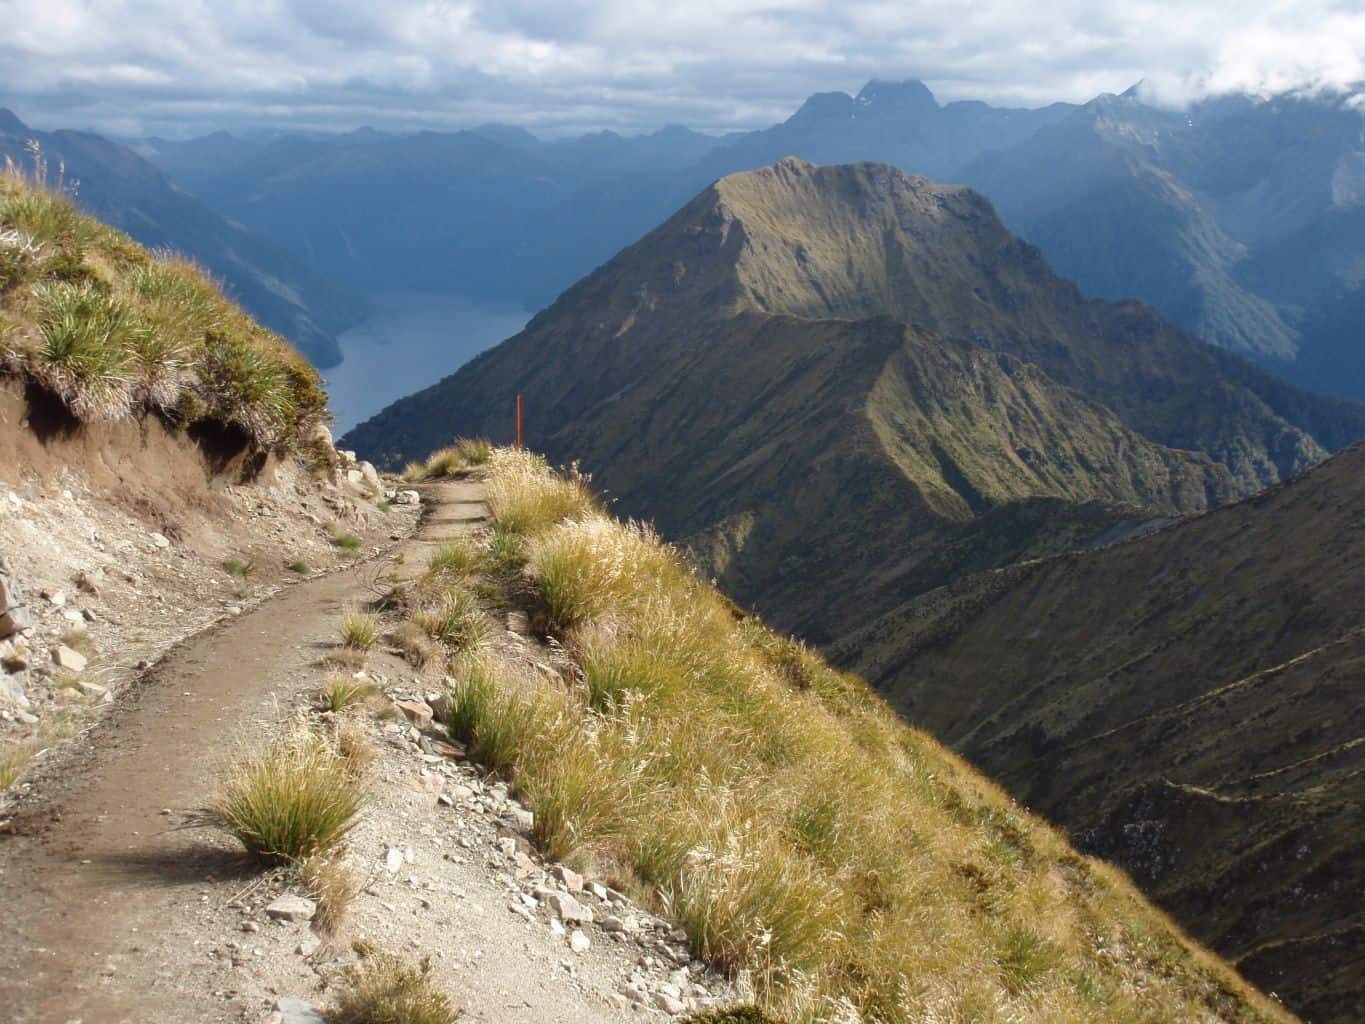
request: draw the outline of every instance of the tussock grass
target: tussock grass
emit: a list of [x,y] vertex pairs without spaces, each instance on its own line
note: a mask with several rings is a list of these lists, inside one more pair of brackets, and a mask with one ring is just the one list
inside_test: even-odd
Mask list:
[[318,905],[312,925],[323,935],[335,935],[360,888],[358,879],[337,854],[315,853],[298,864],[297,871],[301,882]]
[[328,1017],[332,1024],[453,1024],[460,1016],[447,995],[437,987],[431,975],[430,961],[425,958],[415,966],[393,955],[378,952],[369,954],[359,967],[347,971],[347,986],[338,997]]
[[362,546],[362,541],[358,538],[351,534],[342,532],[333,535],[332,540],[333,545],[345,554],[355,555]]
[[543,458],[523,450],[499,448],[489,457],[492,471],[487,490],[488,503],[500,529],[515,534],[533,536],[564,520],[581,517],[598,510],[598,503],[584,480],[575,475],[566,477],[550,472]]
[[377,759],[378,755],[363,724],[352,719],[345,719],[337,724],[334,732],[336,750],[346,763],[348,769],[356,779],[364,778]]
[[244,580],[254,574],[256,567],[251,560],[230,559],[223,562],[223,569],[229,575]]
[[472,468],[484,465],[490,462],[495,450],[491,442],[484,439],[459,439],[452,445],[432,452],[424,462],[411,462],[406,465],[401,478],[408,482],[437,479],[458,475]]
[[159,412],[181,423],[212,420],[237,426],[262,450],[297,446],[324,417],[326,400],[317,373],[286,342],[257,324],[226,299],[213,281],[195,265],[172,256],[148,253],[124,235],[79,212],[59,190],[49,190],[41,176],[26,176],[11,165],[0,173],[0,369],[29,377],[58,396],[78,420],[116,420],[145,411]]
[[0,792],[7,790],[16,783],[33,757],[34,749],[32,744],[24,742],[9,744],[0,753]]
[[793,1024],[821,1021],[1269,1021],[1290,1019],[1216,959],[1190,942],[1113,868],[1078,857],[1058,831],[1035,819],[933,739],[905,725],[862,681],[833,669],[805,647],[735,613],[734,605],[690,574],[681,559],[645,527],[608,520],[577,488],[529,456],[498,450],[491,459],[495,515],[510,515],[527,546],[526,583],[552,614],[579,677],[572,686],[536,674],[488,649],[452,663],[445,722],[476,758],[512,781],[534,814],[536,839],[552,856],[595,868],[673,916],[708,961],[752,975],[761,1011]]
[[457,651],[477,650],[488,642],[492,634],[492,626],[474,594],[463,586],[458,585],[442,590],[439,595],[424,601],[411,613],[410,621],[423,630],[428,637]]
[[431,639],[423,627],[413,622],[405,622],[396,631],[394,635],[395,643],[403,653],[405,660],[418,669],[423,669],[440,657],[441,649]]
[[350,611],[343,617],[340,633],[342,646],[357,651],[369,651],[374,645],[379,637],[380,627],[378,619],[372,614],[359,611]]
[[309,565],[304,560],[295,560],[289,564],[286,568],[292,572],[299,575],[305,575],[309,574],[311,570]]
[[192,820],[192,824],[213,826],[235,835],[251,854],[266,860],[297,862],[338,849],[349,832],[363,803],[363,790],[353,770],[330,739],[301,724],[263,749],[241,753],[229,766],[214,802]]
[[494,449],[490,441],[480,438],[473,439],[461,439],[456,442],[456,448],[460,456],[468,466],[481,466],[490,462]]
[[450,581],[463,581],[481,569],[485,561],[485,553],[476,546],[472,538],[457,538],[442,545],[429,559],[426,575],[428,582],[439,583]]
[[706,1011],[683,1018],[683,1024],[784,1024],[786,1023],[767,1014],[760,1008],[750,1004]]
[[679,567],[671,550],[660,544],[651,528],[637,523],[620,524],[602,514],[593,513],[576,520],[568,520],[532,539],[528,548],[528,569],[545,601],[550,628],[562,632],[611,610],[629,611],[654,597],[655,589],[678,577]]
[[318,694],[322,707],[340,714],[353,706],[362,704],[378,691],[372,682],[344,676],[337,676],[327,681]]

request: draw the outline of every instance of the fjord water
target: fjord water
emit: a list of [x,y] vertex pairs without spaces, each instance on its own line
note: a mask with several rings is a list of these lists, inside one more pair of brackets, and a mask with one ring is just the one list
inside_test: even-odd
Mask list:
[[479,353],[523,329],[531,314],[513,307],[492,307],[464,297],[416,292],[396,291],[371,296],[372,316],[338,337],[344,358],[343,363],[324,372],[335,422],[332,429],[337,437],[401,397],[422,389],[451,373]]

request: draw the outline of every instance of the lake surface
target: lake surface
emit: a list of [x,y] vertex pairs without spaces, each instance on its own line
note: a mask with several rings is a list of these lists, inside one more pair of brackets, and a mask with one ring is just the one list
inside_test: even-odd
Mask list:
[[334,417],[333,434],[338,437],[400,398],[431,385],[451,373],[478,354],[520,331],[532,315],[522,309],[490,308],[463,297],[391,291],[371,296],[372,316],[339,336],[344,362],[324,372]]

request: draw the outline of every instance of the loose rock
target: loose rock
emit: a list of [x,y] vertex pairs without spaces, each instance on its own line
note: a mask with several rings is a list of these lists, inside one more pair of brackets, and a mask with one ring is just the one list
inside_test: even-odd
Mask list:
[[265,911],[267,915],[273,919],[296,922],[310,921],[316,913],[316,902],[304,897],[291,894],[279,897],[266,906]]

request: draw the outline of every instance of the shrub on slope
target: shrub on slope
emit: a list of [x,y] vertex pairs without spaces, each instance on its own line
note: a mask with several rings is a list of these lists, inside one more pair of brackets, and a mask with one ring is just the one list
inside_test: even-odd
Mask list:
[[752,975],[762,1008],[790,1021],[1270,1021],[1287,1017],[1214,957],[1189,942],[1114,869],[1077,856],[1058,832],[1031,816],[928,736],[904,725],[860,680],[834,670],[797,642],[777,636],[692,575],[677,554],[644,527],[614,522],[576,477],[561,477],[524,452],[500,450],[493,455],[488,490],[500,537],[519,535],[527,558],[521,587],[572,662],[572,682],[564,683],[489,649],[456,658],[444,717],[477,758],[512,780],[533,811],[535,836],[549,854],[591,867],[670,913],[707,960]]
[[325,414],[325,398],[316,373],[298,353],[227,300],[202,270],[168,254],[150,254],[121,233],[78,211],[66,198],[9,167],[0,172],[0,371],[29,378],[59,397],[79,421],[115,420],[147,410],[183,424],[210,419],[239,428],[261,449],[287,446],[306,434]]

